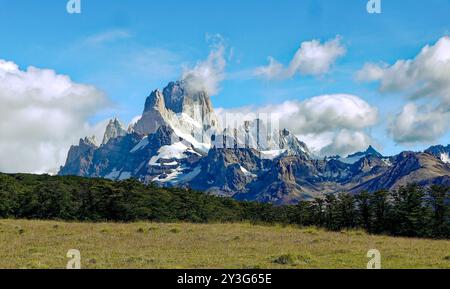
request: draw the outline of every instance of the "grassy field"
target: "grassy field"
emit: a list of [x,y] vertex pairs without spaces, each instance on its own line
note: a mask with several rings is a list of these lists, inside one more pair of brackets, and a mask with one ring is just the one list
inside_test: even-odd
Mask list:
[[368,261],[366,254],[369,249],[377,249],[382,253],[382,268],[450,268],[450,241],[440,241],[372,236],[359,231],[327,232],[313,228],[303,228],[276,226],[257,226],[249,224],[170,224],[148,223],[118,224],[103,223],[97,224],[64,223],[45,221],[0,220],[0,268],[65,268],[68,259],[66,255],[69,249],[78,249],[81,253],[82,268],[250,268],[365,268]]

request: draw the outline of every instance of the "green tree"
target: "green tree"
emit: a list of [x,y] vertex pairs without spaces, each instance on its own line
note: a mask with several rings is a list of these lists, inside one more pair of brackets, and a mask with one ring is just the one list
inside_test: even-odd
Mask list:
[[362,192],[356,196],[357,207],[358,223],[359,227],[360,226],[366,230],[369,231],[371,230],[371,205],[372,207],[370,194],[366,191]]
[[335,195],[333,194],[327,194],[325,197],[325,203],[324,201],[325,209],[325,225],[327,229],[335,231],[340,230],[339,221],[338,223],[337,216],[337,199]]
[[312,208],[311,208],[313,204],[311,202],[305,201],[301,201],[296,205],[295,223],[304,226],[309,226],[314,224],[312,215],[314,212]]
[[435,185],[430,188],[429,193],[429,203],[433,211],[432,222],[432,236],[436,238],[450,238],[450,213],[449,206],[450,202],[449,198],[450,192],[450,187],[449,187]]
[[370,206],[371,224],[370,229],[371,227],[371,232],[376,233],[382,233],[387,232],[390,228],[388,217],[390,210],[390,205],[388,199],[389,195],[388,191],[384,190],[380,190],[372,194],[370,200]]
[[324,227],[325,225],[325,200],[320,198],[316,198],[312,203],[310,206],[312,221],[313,224],[319,227]]
[[351,194],[347,193],[340,193],[337,198],[336,207],[336,215],[337,229],[348,228],[354,228],[356,225],[356,217],[355,202],[355,198]]
[[427,235],[427,228],[429,217],[429,213],[426,206],[424,205],[425,197],[424,189],[415,184],[411,184],[401,188],[393,193],[392,191],[393,207],[391,218],[393,226],[393,234],[411,237],[421,237]]

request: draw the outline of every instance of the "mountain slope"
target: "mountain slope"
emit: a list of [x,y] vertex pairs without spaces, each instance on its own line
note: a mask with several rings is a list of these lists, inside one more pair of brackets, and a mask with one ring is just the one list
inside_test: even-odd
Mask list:
[[446,185],[450,185],[450,166],[429,154],[423,153],[404,152],[395,157],[395,161],[391,168],[379,176],[360,185],[352,189],[352,191],[357,192],[364,190],[371,191],[375,191],[381,189],[395,190],[410,183],[417,183],[426,186],[437,184]]
[[305,143],[285,129],[271,130],[269,125],[260,119],[226,123],[216,116],[209,97],[205,92],[188,90],[183,82],[172,82],[161,91],[156,89],[147,97],[142,117],[126,131],[117,119],[111,120],[107,127],[102,145],[98,146],[92,138],[81,139],[79,145],[70,148],[66,164],[60,170],[60,175],[73,175],[89,177],[101,177],[116,180],[135,178],[145,183],[153,182],[161,186],[189,187],[212,194],[232,197],[236,199],[285,204],[294,204],[301,200],[316,198],[325,194],[346,191],[356,193],[366,190],[371,192],[381,189],[394,189],[411,182],[427,185],[449,183],[450,169],[448,162],[449,146],[435,146],[423,153],[405,152],[393,157],[384,157],[371,146],[366,151],[353,154],[345,158],[335,157],[321,160],[315,159]]

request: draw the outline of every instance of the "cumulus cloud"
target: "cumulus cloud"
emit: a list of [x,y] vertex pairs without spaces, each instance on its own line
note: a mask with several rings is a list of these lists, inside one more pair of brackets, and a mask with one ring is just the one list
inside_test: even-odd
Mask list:
[[396,142],[401,143],[411,143],[409,144],[428,142],[432,143],[439,136],[443,135],[448,131],[450,120],[450,115],[449,111],[444,109],[441,107],[432,107],[424,105],[419,106],[413,103],[408,103],[389,126],[389,133]]
[[[441,125],[448,122],[450,115],[450,37],[444,36],[435,45],[426,45],[414,59],[404,60],[399,60],[391,66],[387,65],[367,64],[357,73],[356,78],[362,81],[379,81],[379,90],[383,93],[403,93],[411,102],[406,105],[389,127],[389,132],[397,143],[427,143],[435,141],[441,136],[448,132],[448,125]],[[417,105],[417,101],[427,101],[429,105]]]
[[331,139],[330,144],[323,147],[320,151],[321,155],[330,156],[337,155],[346,156],[350,154],[355,152],[364,150],[368,148],[369,146],[374,144],[374,140],[368,135],[364,132],[360,131],[352,131],[345,129],[343,129],[332,135]]
[[226,65],[225,52],[225,47],[221,36],[217,34],[212,41],[214,42],[211,46],[211,51],[208,57],[205,61],[198,62],[193,68],[189,69],[185,68],[181,78],[185,83],[187,89],[196,92],[201,91],[205,91],[211,96],[216,95],[220,88],[220,84],[225,78],[225,69]]
[[366,63],[363,68],[359,71],[358,71],[356,75],[356,79],[361,82],[365,82],[376,81],[382,79],[384,74],[384,69],[385,69],[387,65],[383,64],[382,66],[376,64],[370,63]]
[[346,48],[341,44],[341,39],[338,35],[337,37],[322,44],[319,40],[315,40],[303,42],[295,54],[289,65],[286,67],[282,64],[272,57],[269,57],[269,64],[266,66],[260,67],[255,70],[255,75],[269,79],[283,79],[292,77],[297,74],[317,76],[327,73],[338,58],[346,54]]
[[[324,95],[315,97],[297,104],[298,110],[295,114],[296,122],[292,125],[297,126],[296,130],[306,133],[320,133],[336,129],[362,129],[376,123],[378,113],[377,109],[372,107],[366,102],[357,96],[342,94],[335,94],[331,95]],[[291,121],[286,118],[283,124],[288,125]]]
[[275,105],[270,105],[259,107],[246,107],[226,110],[222,109],[217,110],[218,114],[231,113],[237,113],[245,115],[251,115],[255,113],[271,113],[270,119],[277,121],[279,127],[288,129],[308,144],[313,151],[320,155],[332,155],[339,154],[344,156],[359,150],[365,149],[372,143],[372,139],[365,131],[376,124],[378,120],[378,110],[357,96],[345,94],[333,94],[329,95],[323,95],[311,98],[304,101],[289,101]]
[[22,70],[13,62],[0,60],[0,171],[7,172],[55,172],[64,162],[70,145],[76,143],[81,135],[101,135],[104,131],[103,124],[89,125],[88,120],[97,112],[109,102],[103,93],[92,86],[75,83],[67,76],[58,74],[52,70],[32,67]]

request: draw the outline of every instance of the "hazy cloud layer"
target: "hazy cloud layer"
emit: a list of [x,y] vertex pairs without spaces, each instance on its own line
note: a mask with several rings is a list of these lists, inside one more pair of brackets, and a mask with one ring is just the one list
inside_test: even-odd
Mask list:
[[217,113],[238,113],[251,115],[255,113],[270,113],[274,119],[279,120],[279,127],[288,129],[309,145],[314,152],[320,155],[332,155],[339,154],[344,156],[359,150],[365,149],[371,144],[372,140],[365,130],[375,125],[378,119],[378,110],[357,96],[344,94],[321,95],[304,101],[289,101],[276,105],[269,105],[261,107],[246,107],[227,110],[219,109]]
[[[395,142],[408,144],[433,142],[449,131],[450,109],[450,37],[444,36],[434,45],[426,45],[414,59],[406,60],[400,60],[390,66],[385,64],[379,65],[370,63],[365,65],[356,75],[357,79],[361,81],[379,81],[379,88],[382,93],[403,93],[410,101],[397,116],[388,129]],[[426,101],[427,105],[419,104]]]
[[21,70],[15,63],[0,60],[0,171],[7,172],[55,172],[64,162],[70,145],[75,144],[81,136],[92,135],[96,134],[100,137],[104,131],[104,123],[94,126],[89,125],[88,120],[100,109],[106,106],[108,102],[104,94],[92,86],[75,83],[67,76],[58,74],[52,70],[30,67],[26,70]]
[[257,68],[254,73],[258,76],[269,79],[283,79],[292,77],[297,74],[317,76],[327,73],[339,57],[345,55],[346,49],[342,44],[339,35],[336,38],[322,44],[319,40],[315,40],[303,42],[295,54],[289,65],[286,67],[282,64],[272,57],[269,57],[269,65]]
[[181,78],[185,83],[188,89],[196,92],[201,91],[205,91],[211,96],[216,95],[219,91],[221,82],[225,79],[225,69],[226,65],[225,52],[222,36],[218,35],[211,40],[214,42],[211,46],[211,51],[207,59],[198,63],[192,68],[185,68]]
[[120,40],[127,39],[131,37],[131,33],[127,30],[119,29],[115,29],[117,30],[111,30],[96,34],[91,36],[84,40],[82,44],[87,45],[101,45],[109,43],[115,41]]

